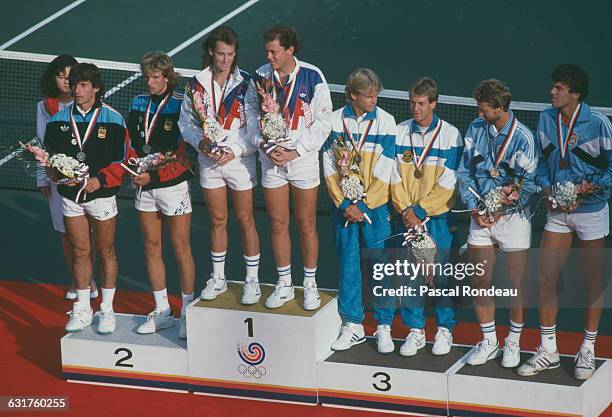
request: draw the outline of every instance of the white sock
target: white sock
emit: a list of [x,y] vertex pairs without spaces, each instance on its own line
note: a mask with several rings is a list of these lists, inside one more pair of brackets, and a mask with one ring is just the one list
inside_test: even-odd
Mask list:
[[224,278],[225,275],[224,273],[225,261],[227,251],[219,252],[215,252],[211,251],[212,265],[214,274],[217,274]]
[[544,326],[540,325],[541,333],[541,345],[548,353],[553,353],[557,351],[556,336],[556,324],[552,326]]
[[163,312],[171,308],[170,307],[168,300],[167,290],[165,287],[163,290],[155,291],[153,291],[154,299],[155,299],[156,309],[161,312]]
[[517,323],[511,320],[510,321],[510,329],[507,338],[510,341],[517,344],[517,346],[520,342],[520,338],[524,323]]
[[317,266],[313,267],[315,268],[309,268],[305,267],[303,268],[304,272],[304,276],[303,285],[305,288],[309,282],[313,283],[315,287],[316,285],[316,278]]
[[584,339],[581,348],[585,348],[589,350],[594,354],[594,350],[596,338],[598,331],[588,331],[586,328],[584,331]]
[[114,297],[116,288],[102,288],[102,303],[108,306],[112,307],[113,305]]
[[190,294],[181,293],[182,297],[181,317],[185,317],[185,311],[187,307],[194,299],[194,294],[193,292]]
[[258,280],[258,270],[259,266],[260,254],[255,255],[251,256],[244,255],[244,259],[246,267],[246,276]]
[[277,267],[277,269],[279,280],[284,282],[286,286],[291,286],[292,284],[291,269],[291,264],[289,264],[289,265],[281,267]]
[[493,321],[489,323],[481,323],[480,326],[483,333],[484,339],[488,341],[490,345],[496,345],[497,343],[497,338],[496,334],[495,321]]
[[77,297],[77,301],[84,306],[87,310],[91,310],[90,297],[90,288],[89,288],[81,290],[77,289],[76,288]]

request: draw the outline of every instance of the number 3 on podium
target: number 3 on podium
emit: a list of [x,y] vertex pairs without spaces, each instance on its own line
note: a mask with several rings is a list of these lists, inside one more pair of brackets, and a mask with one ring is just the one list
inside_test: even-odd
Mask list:
[[390,383],[391,378],[390,375],[384,372],[378,372],[374,373],[372,377],[373,377],[375,381],[372,385],[376,390],[381,391],[389,391],[392,387]]

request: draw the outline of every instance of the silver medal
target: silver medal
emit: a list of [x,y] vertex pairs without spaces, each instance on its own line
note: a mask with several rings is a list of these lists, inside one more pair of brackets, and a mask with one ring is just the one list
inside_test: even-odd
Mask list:
[[146,154],[147,154],[151,153],[152,149],[150,145],[148,144],[144,144],[142,148],[142,151]]
[[85,161],[86,157],[86,154],[83,152],[81,151],[77,153],[76,157],[79,162],[81,162]]

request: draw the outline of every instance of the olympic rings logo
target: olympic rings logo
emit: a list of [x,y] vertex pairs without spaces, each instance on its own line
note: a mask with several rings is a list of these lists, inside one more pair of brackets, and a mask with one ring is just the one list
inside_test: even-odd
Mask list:
[[267,369],[263,366],[257,366],[240,364],[238,367],[238,371],[247,378],[252,377],[259,380],[262,376],[266,375]]

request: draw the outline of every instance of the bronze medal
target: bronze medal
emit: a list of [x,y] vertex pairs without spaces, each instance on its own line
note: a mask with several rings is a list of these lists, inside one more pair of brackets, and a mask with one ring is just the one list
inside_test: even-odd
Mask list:
[[569,168],[569,161],[565,159],[561,159],[559,162],[559,165],[560,169],[564,170]]
[[418,179],[420,179],[423,175],[421,171],[417,168],[415,168],[414,173],[414,177]]
[[498,178],[499,176],[499,170],[496,168],[494,167],[489,170],[489,172],[491,177],[494,178]]
[[104,126],[100,126],[98,130],[98,135],[97,133],[98,138],[103,139],[105,139],[106,135],[106,128]]

